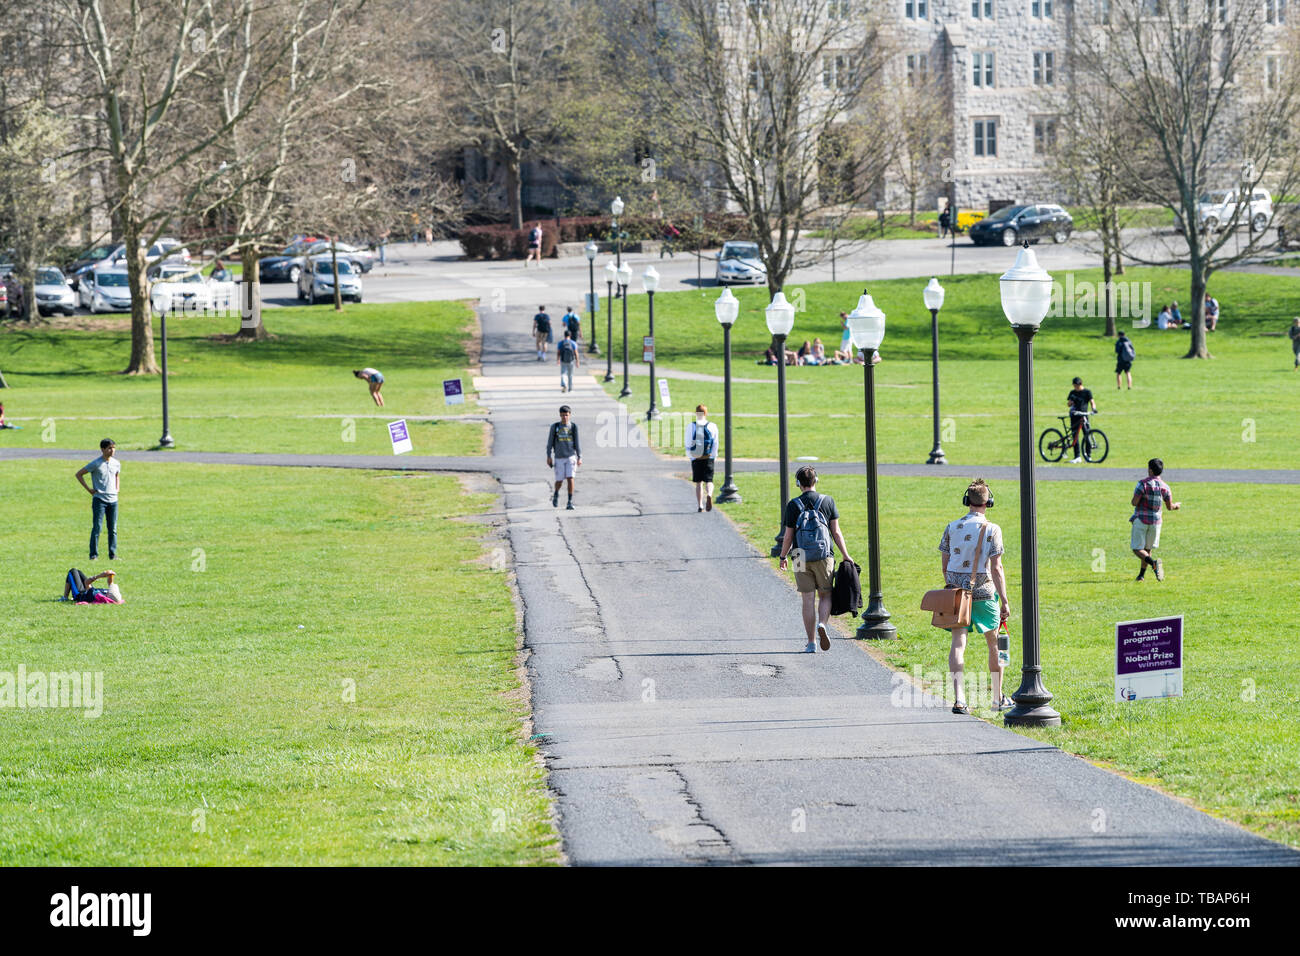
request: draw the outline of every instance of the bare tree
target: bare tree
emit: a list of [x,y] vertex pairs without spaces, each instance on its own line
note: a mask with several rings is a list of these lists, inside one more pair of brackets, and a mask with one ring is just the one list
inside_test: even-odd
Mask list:
[[886,51],[877,13],[839,0],[753,0],[720,4],[711,0],[680,0],[658,11],[660,42],[673,53],[659,59],[669,66],[657,77],[663,91],[657,99],[672,120],[667,127],[693,134],[722,199],[746,217],[766,268],[769,292],[775,295],[793,269],[817,260],[822,252],[797,248],[801,230],[819,215],[857,202],[877,188],[892,151],[877,119],[882,103],[870,101],[882,71]]
[[896,147],[891,168],[907,195],[909,202],[909,225],[915,229],[919,194],[926,185],[938,179],[940,158],[951,153],[946,143],[951,134],[951,119],[945,106],[938,78],[932,78],[925,72],[892,83],[892,114]]
[[507,206],[514,229],[522,228],[522,168],[525,161],[553,147],[555,119],[570,83],[572,46],[581,35],[583,5],[557,3],[552,0],[442,0],[424,23],[427,58],[443,75],[444,87],[435,106],[453,141],[475,149],[504,170]]
[[[1119,110],[1150,143],[1163,175],[1150,181],[1144,151],[1117,151],[1114,158],[1125,181],[1145,199],[1172,210],[1181,226],[1181,237],[1158,254],[1132,258],[1151,264],[1185,261],[1189,267],[1192,326],[1188,358],[1208,358],[1204,306],[1208,279],[1219,269],[1261,252],[1268,221],[1256,221],[1248,198],[1262,185],[1281,195],[1293,195],[1300,179],[1292,126],[1300,93],[1295,55],[1283,56],[1294,43],[1285,28],[1269,22],[1278,0],[1235,0],[1230,13],[1216,0],[1108,0],[1094,7],[1074,8],[1081,22],[1074,33],[1080,71],[1096,79],[1111,95]],[[1220,231],[1202,229],[1199,205],[1208,190],[1234,190],[1239,198]],[[1250,229],[1248,240],[1233,252],[1237,226]]]
[[1138,171],[1148,190],[1158,182],[1167,182],[1163,166],[1148,137],[1126,113],[1117,95],[1092,75],[1084,73],[1073,82],[1055,120],[1055,145],[1047,170],[1078,208],[1074,223],[1076,230],[1095,233],[1103,271],[1104,336],[1115,337],[1117,330],[1111,297],[1113,276],[1124,274],[1124,231],[1137,215],[1131,204],[1140,197],[1141,190],[1129,177]]

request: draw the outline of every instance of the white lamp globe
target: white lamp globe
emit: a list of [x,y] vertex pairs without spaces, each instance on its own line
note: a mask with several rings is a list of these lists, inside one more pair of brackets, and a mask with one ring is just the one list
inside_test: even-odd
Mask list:
[[1052,293],[1052,277],[1040,267],[1032,250],[1026,247],[1022,247],[1013,266],[1000,280],[1001,298],[1004,314],[1013,326],[1039,327],[1050,308]]
[[584,248],[584,252],[588,261],[594,261],[598,253],[598,249],[594,241],[590,241]]
[[613,260],[609,260],[605,268],[606,277],[608,282],[616,284],[619,280],[618,269]]
[[847,317],[847,324],[853,345],[860,350],[873,351],[879,348],[885,332],[886,315],[875,304],[871,296],[864,291],[856,307]]
[[779,290],[765,310],[766,326],[772,335],[788,335],[793,327],[795,308],[787,301],[783,291]]
[[624,288],[630,284],[632,277],[632,269],[629,263],[625,261],[617,271],[618,281]]
[[933,276],[923,291],[923,297],[926,308],[932,311],[937,311],[942,308],[945,290],[938,282]]
[[715,302],[715,315],[720,324],[727,326],[732,325],[738,317],[739,301],[729,288],[724,288],[722,293]]
[[643,276],[643,284],[644,288],[647,293],[654,293],[657,289],[659,284],[660,276],[656,269],[652,266],[648,266]]
[[617,217],[621,216],[625,207],[624,201],[619,197],[617,195],[611,204],[611,211],[613,216]]

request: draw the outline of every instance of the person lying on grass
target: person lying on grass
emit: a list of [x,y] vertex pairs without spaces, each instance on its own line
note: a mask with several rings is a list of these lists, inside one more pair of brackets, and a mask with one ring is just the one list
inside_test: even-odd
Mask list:
[[[88,578],[78,569],[73,568],[66,574],[62,600],[80,604],[122,604],[123,600],[119,587],[115,584],[115,572],[110,569]],[[103,578],[108,578],[108,586],[104,588],[94,588],[89,585]]]

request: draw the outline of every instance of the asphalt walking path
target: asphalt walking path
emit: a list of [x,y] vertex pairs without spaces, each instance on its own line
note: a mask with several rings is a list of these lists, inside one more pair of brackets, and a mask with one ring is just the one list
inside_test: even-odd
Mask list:
[[[535,732],[545,755],[568,859],[586,865],[709,863],[998,864],[1300,864],[1300,855],[1035,740],[896,691],[892,673],[842,636],[833,637],[831,652],[806,655],[796,592],[720,513],[696,513],[692,487],[675,475],[684,468],[626,440],[628,422],[590,376],[564,396],[553,365],[533,361],[526,314],[484,311],[482,402],[493,410],[495,471],[501,482],[523,613]],[[572,405],[584,451],[573,511],[552,507],[544,438],[561,402]],[[935,670],[946,664],[947,642],[935,638]],[[639,409],[645,398],[642,384],[630,404]],[[848,542],[863,555],[866,542]]]

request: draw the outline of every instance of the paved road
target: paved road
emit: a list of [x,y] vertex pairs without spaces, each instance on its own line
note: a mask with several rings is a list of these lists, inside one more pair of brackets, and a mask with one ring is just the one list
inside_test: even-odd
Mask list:
[[[1033,740],[939,707],[894,706],[892,674],[847,639],[835,638],[831,653],[806,656],[794,591],[720,514],[696,514],[689,486],[671,474],[681,466],[623,442],[598,443],[596,431],[618,407],[591,380],[566,397],[527,360],[526,318],[484,310],[484,374],[498,384],[518,378],[517,388],[489,390],[481,399],[493,410],[496,457],[522,604],[536,730],[544,749],[568,858],[575,864],[783,863],[932,864],[1299,864],[1299,855]],[[544,435],[562,399],[573,406],[586,452],[574,512],[551,508]],[[944,662],[947,648],[935,639],[935,668]]]

